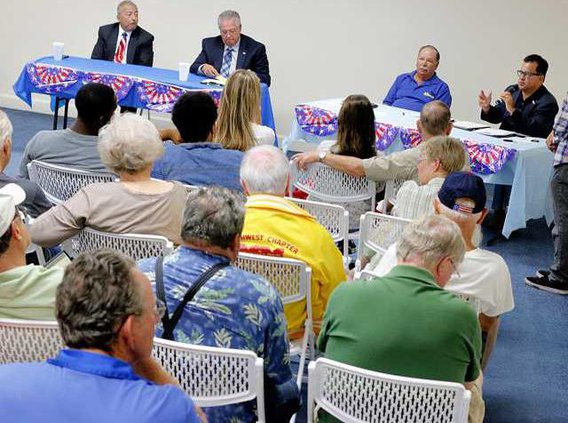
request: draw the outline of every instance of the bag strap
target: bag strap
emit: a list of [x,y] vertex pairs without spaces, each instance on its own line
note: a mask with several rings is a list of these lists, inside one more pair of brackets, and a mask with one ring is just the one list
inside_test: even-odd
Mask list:
[[169,315],[168,311],[164,285],[163,276],[163,266],[164,256],[160,255],[157,259],[155,265],[155,276],[156,292],[158,299],[164,303],[165,307],[165,312],[162,318],[162,323],[164,328],[166,327],[169,320]]
[[[221,262],[213,266],[203,273],[186,292],[183,299],[176,308],[170,319],[169,316],[165,322],[163,319],[164,329],[162,336],[163,339],[173,340],[173,332],[183,313],[185,305],[194,298],[196,294],[203,286],[216,272],[229,265],[229,262]],[[167,315],[167,310],[164,316],[164,319]],[[156,283],[158,278],[156,274]],[[162,290],[163,288],[163,280],[162,282]]]

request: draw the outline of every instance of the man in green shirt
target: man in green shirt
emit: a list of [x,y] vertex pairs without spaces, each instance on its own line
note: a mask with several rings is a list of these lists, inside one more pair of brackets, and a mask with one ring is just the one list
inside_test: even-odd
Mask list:
[[59,268],[48,269],[42,266],[26,265],[25,253],[30,243],[30,237],[19,212],[16,207],[25,199],[25,193],[17,184],[9,184],[0,189],[0,318],[40,320],[55,320],[54,309],[56,288],[62,280],[63,274],[63,269]]
[[[317,345],[327,358],[370,370],[403,376],[462,383],[469,389],[475,389],[473,382],[480,377],[481,337],[480,328],[475,311],[465,302],[443,288],[464,258],[465,249],[459,228],[455,223],[442,216],[431,216],[409,224],[397,246],[398,264],[386,277],[340,285],[331,296]],[[481,407],[481,419],[483,414],[483,404],[479,397],[479,404],[472,400],[472,407]]]

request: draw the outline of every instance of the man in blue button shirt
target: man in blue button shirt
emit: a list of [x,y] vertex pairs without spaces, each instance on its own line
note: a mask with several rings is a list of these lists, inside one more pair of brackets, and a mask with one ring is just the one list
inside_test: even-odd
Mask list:
[[184,422],[199,422],[195,407],[190,398],[176,386],[177,382],[151,357],[154,327],[159,319],[159,314],[149,281],[137,268],[131,259],[111,250],[98,250],[82,254],[68,266],[56,296],[56,315],[63,340],[69,348],[61,351],[58,356],[41,363],[23,363],[0,366],[0,415],[3,423],[54,422]]
[[403,73],[397,77],[383,101],[384,104],[419,112],[425,104],[434,100],[439,100],[445,103],[450,108],[452,99],[448,85],[436,75],[436,70],[439,64],[440,55],[437,49],[431,45],[425,45],[419,49],[416,65],[416,70],[409,73]]

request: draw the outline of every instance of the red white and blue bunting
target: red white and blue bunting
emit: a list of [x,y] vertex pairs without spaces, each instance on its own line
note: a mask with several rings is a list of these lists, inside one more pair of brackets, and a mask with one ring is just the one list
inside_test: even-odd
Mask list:
[[499,172],[506,164],[510,160],[515,156],[516,149],[485,143],[478,143],[474,141],[466,140],[462,140],[463,144],[469,155],[471,162],[472,171],[482,174],[490,174]]
[[399,134],[400,128],[394,126],[390,124],[386,124],[378,122],[375,122],[376,145],[376,150],[383,151],[387,149],[396,139]]
[[404,128],[400,128],[400,138],[404,148],[405,149],[413,148],[419,145],[423,141],[420,134],[417,129]]
[[295,107],[296,119],[302,130],[311,134],[322,137],[330,135],[337,132],[337,118],[336,114],[330,111],[323,109],[307,105],[299,105]]
[[129,92],[133,85],[134,81],[130,78],[126,76],[103,74],[91,72],[83,72],[83,84],[92,83],[98,83],[106,85],[112,88],[116,95],[118,101],[121,101]]
[[33,85],[37,88],[38,92],[45,94],[56,94],[61,91],[74,84],[79,80],[79,74],[70,68],[31,63],[26,64],[26,70]]

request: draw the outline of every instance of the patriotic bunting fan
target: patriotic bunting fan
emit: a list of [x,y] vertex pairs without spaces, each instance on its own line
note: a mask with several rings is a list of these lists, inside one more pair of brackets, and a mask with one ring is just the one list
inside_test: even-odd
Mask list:
[[27,71],[30,78],[35,87],[39,92],[49,94],[56,93],[76,83],[78,79],[77,73],[73,69],[62,67],[58,67],[41,64],[31,63],[27,65]]
[[375,122],[376,146],[376,150],[383,151],[387,149],[394,141],[398,135],[399,131],[399,128],[393,126],[393,125]]
[[298,123],[304,131],[317,136],[327,136],[337,132],[337,116],[333,112],[323,109],[306,105],[299,105],[295,107],[295,112]]
[[419,145],[423,141],[420,134],[416,129],[412,129],[400,128],[400,138],[405,150],[406,149],[413,148]]
[[100,83],[111,87],[114,91],[117,97],[118,101],[122,100],[127,95],[131,88],[133,84],[133,80],[131,78],[124,76],[110,75],[97,73],[87,72],[85,74],[84,83]]
[[490,174],[498,172],[504,167],[506,163],[514,157],[516,150],[512,148],[505,147],[484,143],[478,143],[468,140],[463,140],[464,145],[470,157],[472,170],[477,173],[484,174]]

